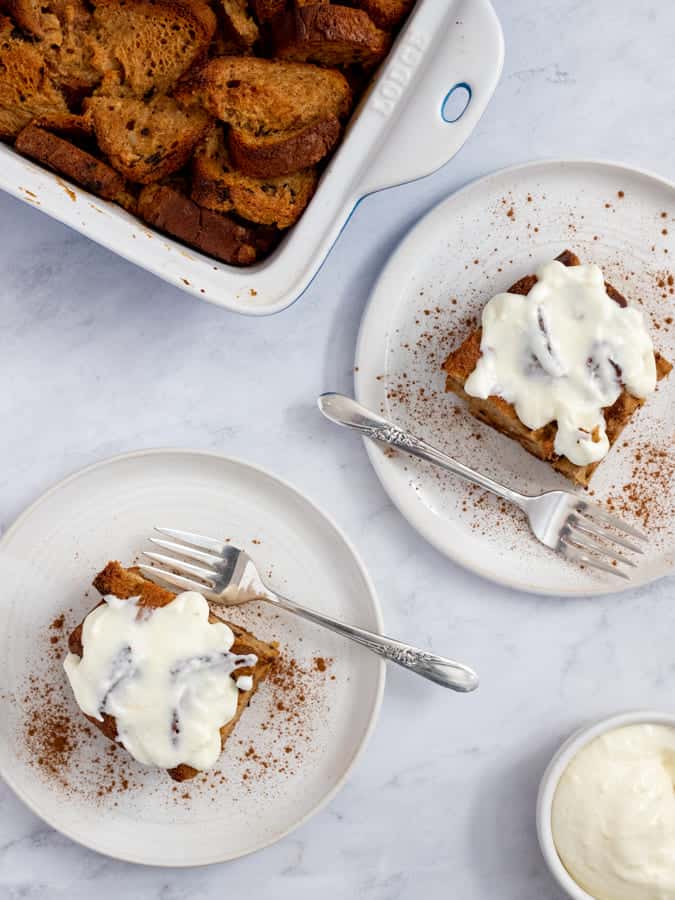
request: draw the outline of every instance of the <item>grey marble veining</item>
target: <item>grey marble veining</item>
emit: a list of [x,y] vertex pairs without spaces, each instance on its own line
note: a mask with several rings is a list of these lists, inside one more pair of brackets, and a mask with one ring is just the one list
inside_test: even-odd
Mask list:
[[672,53],[675,7],[659,1],[496,0],[508,49],[502,82],[477,130],[453,162],[427,180],[371,197],[361,205],[308,293],[298,305],[272,319],[246,320],[196,302],[7,196],[0,196],[0,336],[0,530],[54,481],[83,465],[121,451],[163,445],[217,449],[271,467],[329,510],[361,549],[380,594],[389,631],[471,662],[482,673],[481,691],[469,697],[446,694],[392,669],[378,729],[349,783],[322,814],[262,854],[227,865],[188,871],[161,871],[117,863],[80,848],[45,826],[0,785],[0,898],[203,900],[225,896],[304,900],[319,896],[380,899],[453,897],[469,900],[561,900],[539,857],[534,830],[534,801],[539,776],[559,741],[583,720],[625,708],[645,705],[673,709],[674,660],[671,637],[673,578],[636,591],[591,601],[524,596],[488,583],[453,565],[424,543],[391,506],[370,468],[360,441],[322,421],[312,400],[323,389],[350,391],[355,335],[368,294],[381,266],[405,232],[432,204],[479,174],[530,158],[575,156],[617,159],[675,178]]

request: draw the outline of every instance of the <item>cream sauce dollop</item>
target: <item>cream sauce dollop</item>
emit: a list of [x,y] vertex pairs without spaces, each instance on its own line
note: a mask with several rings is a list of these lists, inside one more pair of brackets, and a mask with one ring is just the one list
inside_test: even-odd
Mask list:
[[111,594],[85,618],[82,635],[83,655],[68,654],[64,666],[77,702],[84,713],[100,721],[105,714],[115,717],[119,742],[141,763],[170,769],[182,763],[202,770],[214,765],[221,752],[220,728],[233,718],[237,708],[239,689],[250,689],[252,683],[244,677],[239,688],[232,676],[234,669],[256,665],[255,655],[238,656],[230,651],[234,640],[232,630],[224,623],[210,623],[207,599],[197,592],[183,592],[165,606],[151,609],[138,605],[137,598],[121,600]]
[[483,309],[482,320],[481,357],[465,384],[467,394],[477,397],[499,396],[513,405],[520,421],[531,430],[556,421],[555,452],[577,465],[585,465],[602,459],[610,449],[602,410],[616,402],[624,387],[635,397],[643,399],[656,387],[656,369],[653,346],[641,312],[629,306],[622,307],[607,294],[601,269],[595,265],[565,266],[556,260],[539,267],[537,282],[526,296],[506,292],[494,296]]

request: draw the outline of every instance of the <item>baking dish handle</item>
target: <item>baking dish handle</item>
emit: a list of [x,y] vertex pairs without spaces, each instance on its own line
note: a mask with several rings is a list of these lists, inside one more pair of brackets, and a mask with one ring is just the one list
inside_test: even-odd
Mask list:
[[369,160],[358,186],[359,196],[425,176],[438,169],[456,154],[469,136],[483,113],[498,83],[503,63],[504,47],[501,27],[489,0],[458,0],[448,3],[431,0],[423,1],[402,34],[365,104],[362,118],[368,117],[368,125],[379,130],[377,150]]

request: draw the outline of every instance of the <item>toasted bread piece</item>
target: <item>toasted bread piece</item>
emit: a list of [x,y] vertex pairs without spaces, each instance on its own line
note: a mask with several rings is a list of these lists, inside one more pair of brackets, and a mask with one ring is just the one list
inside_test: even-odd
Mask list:
[[98,94],[144,98],[154,93],[166,93],[195,62],[205,57],[216,27],[215,14],[203,0],[95,0],[94,21],[99,33],[99,49],[94,64],[104,75]]
[[50,74],[54,80],[74,102],[95,86],[102,76],[92,65],[96,37],[92,29],[92,18],[89,10],[82,0],[4,0],[5,5],[18,26],[39,40],[38,49],[42,52]]
[[408,15],[416,0],[352,0],[351,5],[363,10],[368,14],[371,19],[379,28],[389,31],[398,27]]
[[62,45],[51,46],[45,50],[44,57],[49,73],[61,89],[71,109],[78,109],[82,101],[101,81],[102,75],[93,62],[98,52],[98,45],[95,37],[92,33],[78,32],[67,27]]
[[44,60],[36,45],[15,36],[7,28],[0,38],[0,138],[14,138],[33,118],[55,114],[66,114],[68,110],[64,96],[47,72]]
[[192,167],[192,198],[201,206],[222,212],[233,211],[247,220],[266,225],[274,225],[283,230],[297,221],[311,199],[317,183],[317,173],[310,168],[288,176],[269,178],[255,178],[242,173],[233,167],[224,144],[222,127],[218,125],[213,127],[194,155]]
[[337,141],[341,130],[339,118],[348,112],[352,92],[342,75],[302,64],[287,64],[260,59],[235,57],[213,60],[180,88],[178,94],[184,102],[194,98],[215,115],[233,125],[227,140],[233,162],[243,173],[256,177],[273,177],[292,174],[314,165],[330,151]]
[[[513,406],[498,395],[483,399],[470,396],[463,390],[466,381],[475,368],[481,353],[482,328],[477,328],[445,361],[442,367],[446,375],[445,391],[454,393],[465,400],[472,415],[518,442],[531,454],[550,463],[554,468],[579,485],[586,486],[595,470],[602,460],[583,466],[576,465],[565,457],[558,456],[554,449],[557,426],[554,421],[537,430],[528,429],[519,419]],[[636,410],[643,405],[644,400],[635,397],[624,389],[614,404],[603,411],[608,439],[611,447]],[[537,281],[536,275],[529,275],[519,280],[509,289],[510,293],[527,295]],[[659,380],[667,376],[673,367],[661,354],[655,353],[657,376]],[[567,249],[556,259],[568,267],[581,264],[579,258]],[[606,284],[607,294],[622,307],[628,305],[625,299],[612,285]]]
[[247,55],[247,51],[239,45],[221,29],[217,29],[209,46],[208,53],[208,58],[215,58],[223,56],[234,56],[238,55],[243,56]]
[[[254,681],[251,690],[239,692],[237,707],[234,717],[220,729],[222,748],[261,683],[266,677],[279,654],[276,646],[259,640],[239,626],[211,614],[209,618],[212,623],[223,622],[232,630],[235,640],[231,649],[238,655],[255,654],[258,660],[254,667],[236,669],[236,675],[250,675]],[[159,608],[171,602],[176,595],[144,578],[137,568],[124,569],[119,562],[110,562],[95,578],[93,584],[102,596],[111,594],[123,600],[138,597],[139,605],[149,608]],[[103,713],[103,721],[86,716],[112,742],[117,739],[117,728],[115,718]],[[69,651],[81,657],[83,653],[82,636],[84,621],[69,634]],[[199,771],[188,765],[182,764],[167,771],[173,780],[180,781],[187,780],[197,775]]]
[[251,8],[254,16],[258,23],[262,25],[270,21],[277,15],[284,11],[287,5],[286,0],[251,0]]
[[0,0],[0,8],[4,10],[22,30],[36,38],[44,40],[49,43],[61,44],[63,36],[63,22],[69,18],[79,21],[84,17],[88,16],[88,12],[82,0]]
[[178,88],[175,94],[180,101],[187,103],[196,102],[215,116],[235,127],[260,135],[300,128],[331,116],[341,117],[347,114],[351,100],[351,93],[348,83],[341,73],[302,63],[294,63],[250,57],[223,57],[213,59],[199,69]]
[[258,26],[250,14],[247,0],[220,0],[225,26],[225,34],[231,38],[237,45],[250,52],[254,44],[258,41],[260,34]]
[[81,147],[88,144],[95,149],[94,131],[92,123],[88,116],[69,113],[56,115],[43,116],[33,119],[30,124],[54,133],[74,142]]
[[63,10],[61,21],[61,35],[58,42],[43,41],[46,62],[52,76],[62,89],[70,105],[77,108],[81,100],[99,84],[102,78],[102,73],[95,64],[100,48],[93,17],[88,10],[78,3],[68,3]]
[[293,4],[298,7],[312,3],[323,3],[328,4],[331,0],[250,0],[250,5],[254,15],[259,24],[264,24],[269,22]]
[[287,5],[287,0],[251,0],[251,8],[254,16],[259,24],[265,24],[284,11]]
[[245,174],[257,177],[271,177],[287,175],[313,166],[330,153],[337,143],[341,133],[341,123],[335,115],[296,129],[259,136],[242,129],[230,128],[227,138],[230,157],[235,167]]
[[21,131],[15,142],[16,149],[102,198],[114,201],[130,211],[135,211],[136,200],[125,179],[113,169],[90,153],[68,140],[42,127],[30,123]]
[[209,115],[197,107],[186,109],[180,106],[171,98],[160,95],[147,102],[132,98],[92,97],[86,104],[87,113],[91,118],[99,146],[114,168],[132,181],[145,184],[161,180],[177,171],[186,164],[195,146],[205,133],[210,120]]
[[243,56],[250,55],[253,51],[238,40],[234,34],[231,27],[225,20],[224,14],[217,13],[217,26],[209,46],[207,56],[209,58],[215,58],[223,56]]
[[335,4],[314,3],[309,5],[291,7],[272,21],[275,55],[280,58],[297,61],[317,63],[328,66],[335,66],[359,64],[371,68],[384,57],[390,47],[390,36],[375,25],[365,11]]
[[267,252],[275,242],[276,234],[269,230],[259,229],[239,223],[226,215],[201,207],[173,185],[151,184],[142,189],[138,204],[138,213],[147,223],[195,248],[224,262],[237,265],[250,265]]

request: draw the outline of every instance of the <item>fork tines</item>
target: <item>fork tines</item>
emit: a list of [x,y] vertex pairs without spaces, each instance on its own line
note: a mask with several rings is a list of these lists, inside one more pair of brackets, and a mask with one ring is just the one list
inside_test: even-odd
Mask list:
[[645,549],[638,542],[647,540],[647,536],[637,528],[624,522],[595,504],[580,501],[568,517],[560,536],[561,550],[566,557],[586,566],[600,570],[628,580],[628,574],[619,567],[636,567],[636,563],[621,551],[627,551],[642,555]]
[[[156,565],[139,565],[141,570],[184,590],[204,591],[205,587],[213,591],[223,568],[223,555],[228,545],[215,539],[190,532],[156,527],[157,532],[173,539],[169,540],[149,538],[150,542],[174,555],[147,551],[143,551],[143,555],[153,561]],[[192,560],[205,565],[197,565],[184,560]]]

